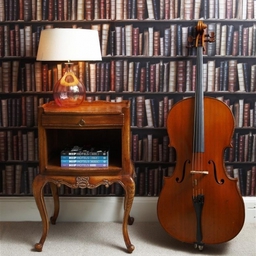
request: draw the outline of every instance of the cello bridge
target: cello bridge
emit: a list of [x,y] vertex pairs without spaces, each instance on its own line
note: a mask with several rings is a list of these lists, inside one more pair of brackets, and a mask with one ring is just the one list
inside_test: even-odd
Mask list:
[[190,173],[193,174],[202,174],[207,175],[210,173],[207,171],[201,171],[191,170]]

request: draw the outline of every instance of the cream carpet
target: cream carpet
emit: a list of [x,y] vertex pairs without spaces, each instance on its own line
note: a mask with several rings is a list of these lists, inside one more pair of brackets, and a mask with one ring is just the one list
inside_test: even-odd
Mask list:
[[[50,225],[50,229],[46,240],[42,252],[38,253],[33,251],[34,244],[38,242],[41,236],[41,229],[42,227],[40,222],[2,222],[0,225],[0,256],[26,256],[31,255],[64,256],[118,256],[127,255],[127,253],[122,234],[122,224],[110,222],[96,223],[81,223],[77,222],[69,223],[60,222],[55,225]],[[215,245],[205,245],[204,250],[201,252],[193,248],[192,244],[185,244],[175,240],[168,235],[162,228],[158,222],[137,222],[135,220],[134,224],[128,227],[130,239],[135,248],[131,255],[138,256],[165,256],[202,255],[218,255],[247,256],[256,256],[256,223],[251,223],[245,224],[238,236],[226,243]]]

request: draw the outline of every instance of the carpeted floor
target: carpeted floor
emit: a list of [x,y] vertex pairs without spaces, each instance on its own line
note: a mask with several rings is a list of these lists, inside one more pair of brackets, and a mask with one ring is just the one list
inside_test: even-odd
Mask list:
[[[78,223],[80,222],[66,223],[61,222],[51,226],[42,252],[38,253],[33,251],[34,244],[38,242],[41,236],[42,227],[40,222],[2,222],[0,225],[0,256],[25,256],[29,255],[66,256],[83,256],[87,255],[94,256],[118,256],[127,255],[127,253],[122,234],[122,224],[110,222],[96,223]],[[185,244],[175,240],[168,235],[162,228],[158,222],[137,222],[135,221],[133,225],[128,227],[130,239],[135,248],[132,255],[137,256],[165,256],[178,255],[176,256],[191,255],[211,255],[256,256],[256,223],[251,223],[245,224],[238,236],[226,243],[215,245],[205,245],[203,252],[197,250],[190,244]]]

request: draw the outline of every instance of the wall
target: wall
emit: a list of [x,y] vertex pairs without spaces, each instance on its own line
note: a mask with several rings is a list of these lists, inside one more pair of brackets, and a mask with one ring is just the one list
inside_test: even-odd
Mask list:
[[[63,197],[60,200],[60,212],[58,221],[91,222],[118,222],[122,221],[123,213],[123,198],[119,197],[93,197],[81,198],[77,197],[73,198]],[[41,221],[40,216],[33,197],[0,197],[0,221]],[[148,222],[158,221],[157,216],[157,197],[135,197],[131,212],[131,216],[135,218],[135,221],[142,222],[150,221]],[[244,197],[246,213],[246,222],[256,222],[256,197]],[[46,197],[45,199],[49,215],[53,212],[53,201],[51,197]]]

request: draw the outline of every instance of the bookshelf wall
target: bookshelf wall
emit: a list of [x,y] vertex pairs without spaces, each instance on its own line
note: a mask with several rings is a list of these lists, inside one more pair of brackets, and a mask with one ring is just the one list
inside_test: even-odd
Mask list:
[[[136,172],[136,196],[158,196],[162,186],[162,176],[171,175],[175,164],[175,151],[168,147],[169,141],[166,130],[166,120],[168,112],[175,103],[185,97],[193,96],[195,87],[196,58],[195,49],[186,47],[188,35],[193,35],[198,19],[203,19],[207,26],[207,33],[215,32],[216,42],[206,45],[204,53],[204,86],[205,95],[217,98],[226,102],[234,114],[236,125],[232,143],[233,147],[226,150],[224,156],[228,174],[239,178],[239,187],[243,196],[255,196],[256,146],[256,1],[250,0],[233,1],[225,0],[208,1],[186,0],[181,1],[155,0],[114,0],[91,1],[79,0],[14,0],[8,1],[0,0],[0,172],[0,195],[5,196],[14,196],[32,195],[31,183],[38,172],[37,106],[52,100],[52,89],[54,84],[64,71],[64,63],[36,62],[36,55],[40,34],[43,29],[63,27],[74,28],[89,28],[98,30],[99,34],[103,58],[103,62],[78,62],[75,67],[78,76],[86,86],[87,100],[99,100],[118,101],[128,98],[131,102],[132,155]],[[72,189],[60,187],[60,195],[88,196],[95,195],[121,195],[120,187],[113,184],[110,188],[100,187],[93,190]]]

